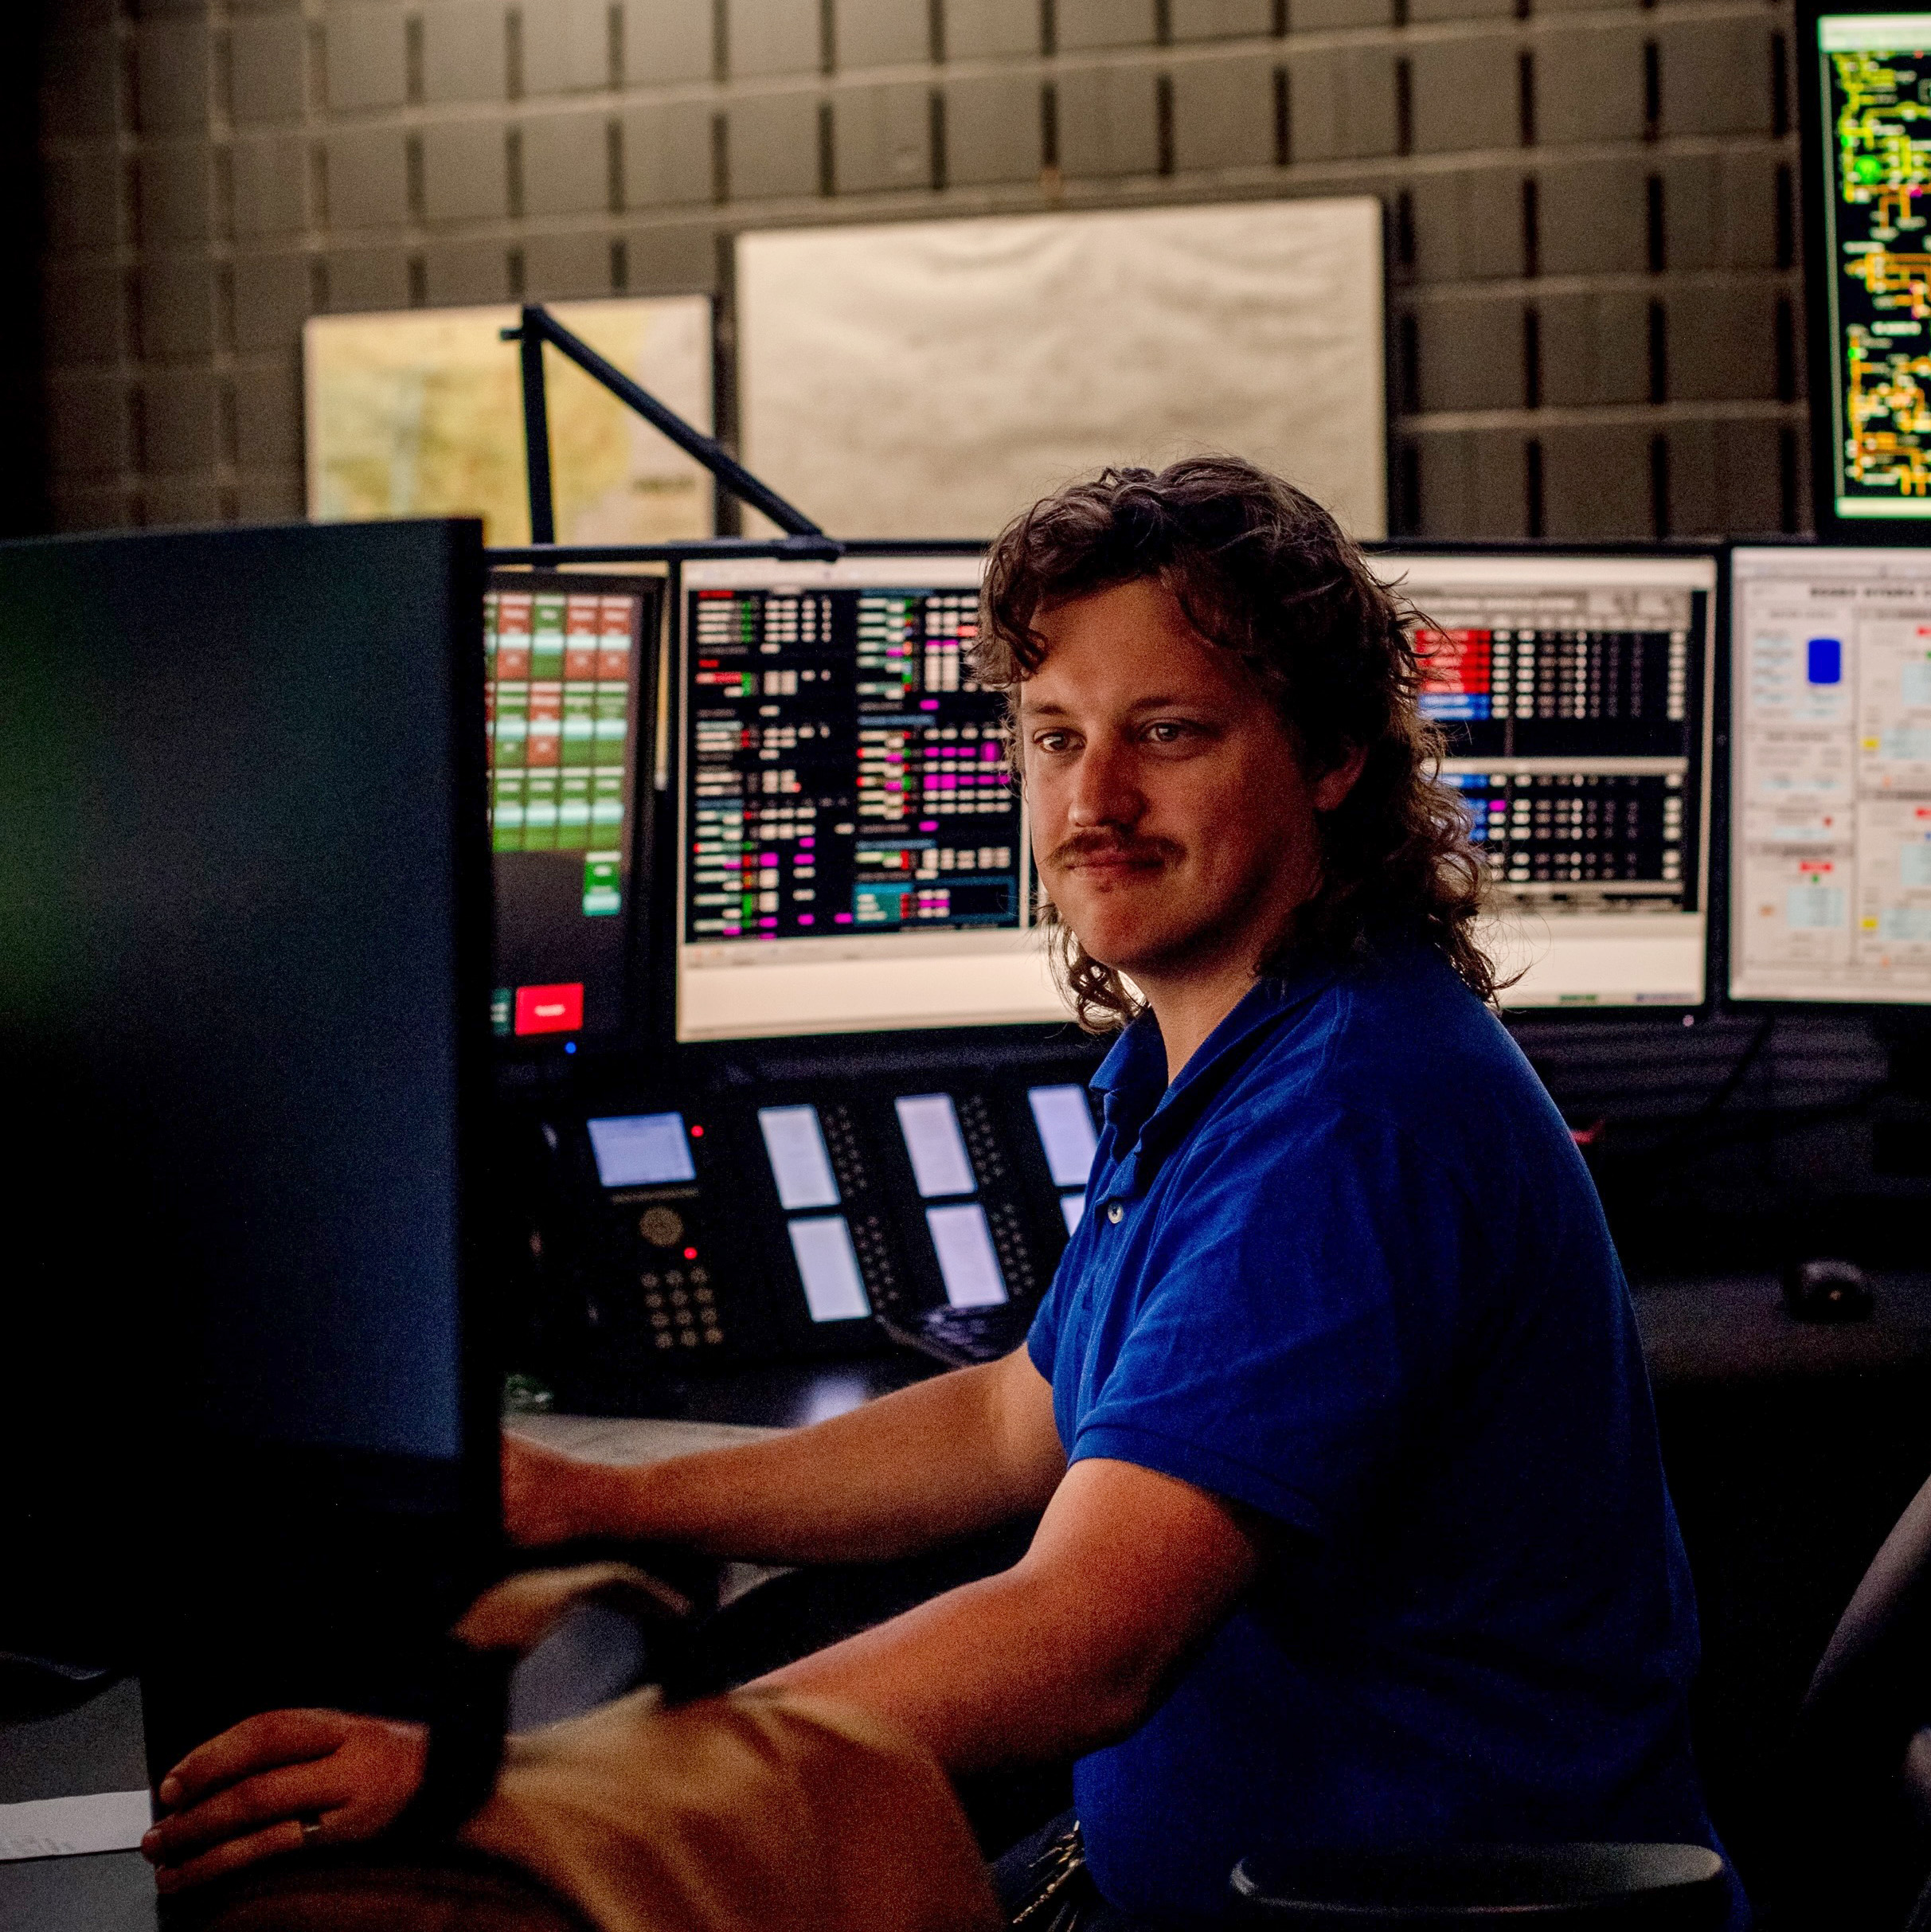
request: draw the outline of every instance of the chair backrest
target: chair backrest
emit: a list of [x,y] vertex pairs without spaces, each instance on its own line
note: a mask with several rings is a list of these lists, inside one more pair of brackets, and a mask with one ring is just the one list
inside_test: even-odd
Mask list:
[[1539,1932],[1706,1932],[1722,1924],[1730,1906],[1724,1861],[1708,1848],[1687,1844],[1569,1843],[1538,1846],[1468,1845],[1311,1853],[1282,1859],[1243,1860],[1231,1881],[1240,1916],[1249,1923],[1311,1932],[1477,1932],[1483,1926],[1530,1927]]
[[1790,1864],[1785,1882],[1797,1909],[1847,1914],[1861,1923],[1900,1926],[1931,1864],[1925,1809],[1931,1805],[1931,1751],[1913,1742],[1931,1722],[1931,1481],[1912,1499],[1876,1555],[1832,1635],[1811,1683],[1793,1734],[1788,1814],[1781,1832]]

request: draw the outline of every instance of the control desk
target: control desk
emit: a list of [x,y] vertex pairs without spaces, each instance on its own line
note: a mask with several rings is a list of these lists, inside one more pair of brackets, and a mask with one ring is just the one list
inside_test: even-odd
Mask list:
[[1087,1087],[1097,1054],[1077,1046],[964,1072],[959,1063],[870,1074],[852,1066],[815,1073],[793,1062],[756,1074],[737,1061],[697,1088],[624,1090],[622,1102],[542,1109],[523,1135],[522,1154],[537,1170],[530,1230],[550,1359],[545,1367],[569,1402],[621,1405],[623,1389],[674,1366],[862,1354],[898,1341],[952,1363],[991,1359],[1019,1344],[1082,1209],[1098,1122]]

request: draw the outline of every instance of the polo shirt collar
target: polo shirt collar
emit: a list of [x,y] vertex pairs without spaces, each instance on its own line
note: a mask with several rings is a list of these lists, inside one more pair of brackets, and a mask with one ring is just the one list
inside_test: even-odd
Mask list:
[[1089,1085],[1101,1099],[1104,1120],[1113,1130],[1113,1148],[1118,1164],[1106,1187],[1109,1196],[1136,1194],[1278,1022],[1311,1002],[1335,977],[1331,965],[1304,966],[1284,976],[1264,976],[1218,1024],[1169,1084],[1163,1040],[1151,1011],[1133,1021],[1105,1058]]

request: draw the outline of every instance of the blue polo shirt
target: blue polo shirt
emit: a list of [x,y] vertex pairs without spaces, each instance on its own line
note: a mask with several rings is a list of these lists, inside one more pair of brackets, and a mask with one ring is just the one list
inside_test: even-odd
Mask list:
[[1235,1860],[1261,1848],[1576,1839],[1714,1843],[1689,1750],[1686,1700],[1698,1650],[1690,1577],[1661,1469],[1644,1368],[1624,1281],[1592,1183],[1556,1109],[1503,1028],[1433,952],[1415,947],[1364,964],[1260,981],[1168,1085],[1162,1038],[1150,1016],[1129,1027],[1095,1078],[1105,1114],[1083,1218],[1029,1337],[1068,1456],[1129,1461],[1249,1507],[1284,1529],[1280,1553],[1136,1733],[1079,1761],[1074,1793],[1095,1881],[1116,1907],[1143,1914],[1221,1912]]

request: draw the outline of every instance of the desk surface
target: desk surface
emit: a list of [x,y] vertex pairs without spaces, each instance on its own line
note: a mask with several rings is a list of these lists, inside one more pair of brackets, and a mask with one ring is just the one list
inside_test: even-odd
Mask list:
[[[1698,1386],[1931,1371],[1931,1275],[1875,1277],[1876,1312],[1869,1321],[1834,1326],[1798,1323],[1782,1309],[1776,1283],[1768,1277],[1639,1284],[1635,1301],[1652,1373],[1659,1388],[1693,1393]],[[931,1372],[924,1363],[883,1357],[854,1363],[775,1367],[668,1385],[638,1405],[655,1413],[627,1418],[541,1414],[511,1418],[510,1426],[561,1449],[609,1462],[639,1462],[744,1441],[836,1414]],[[0,1723],[0,1802],[135,1788],[144,1781],[139,1688],[123,1681],[76,1710],[56,1717]],[[146,1864],[132,1852],[0,1864],[0,1932],[155,1932],[154,1895]]]
[[1931,1275],[1879,1274],[1870,1277],[1874,1309],[1867,1320],[1842,1323],[1800,1321],[1784,1308],[1778,1284],[1769,1277],[1639,1283],[1633,1297],[1651,1375],[1659,1390],[1710,1383],[1740,1384],[1922,1371],[1931,1365]]

